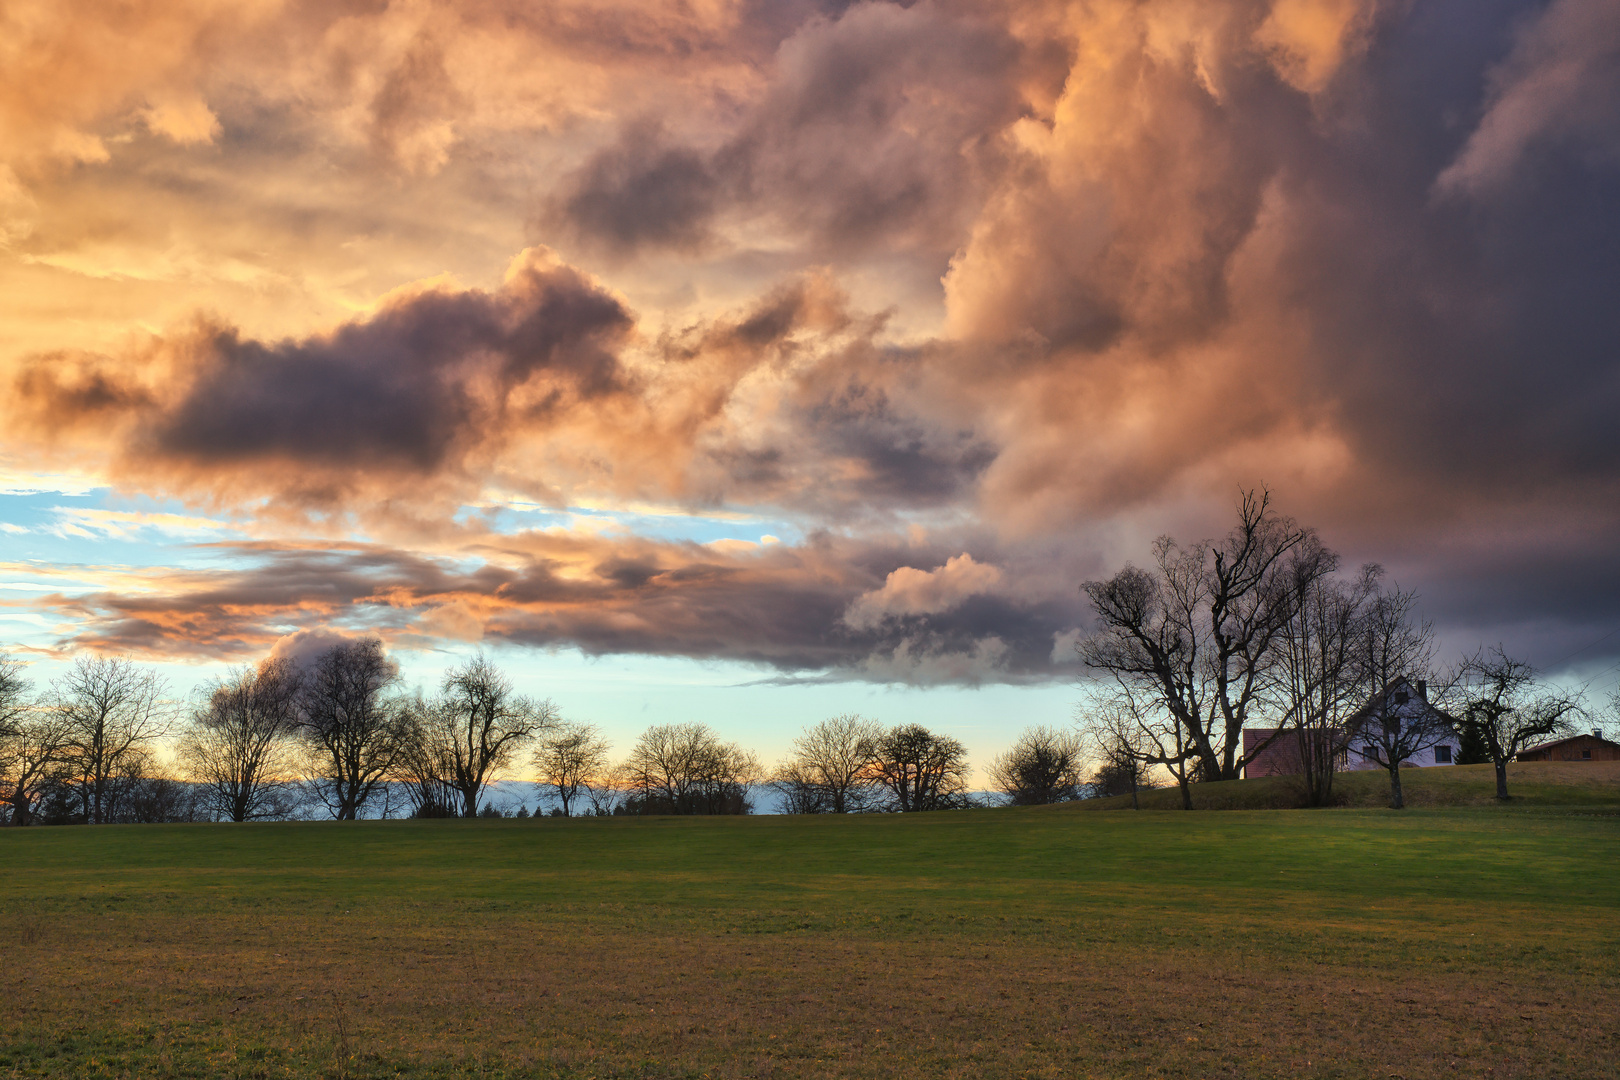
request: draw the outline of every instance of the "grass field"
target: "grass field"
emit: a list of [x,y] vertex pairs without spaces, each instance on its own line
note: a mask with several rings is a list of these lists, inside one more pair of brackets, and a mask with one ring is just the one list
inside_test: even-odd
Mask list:
[[[839,818],[511,820],[0,830],[0,1076],[34,1076],[935,1077],[1614,1077],[1620,1044],[1620,775],[1577,788],[1560,804],[1376,810],[1090,813],[1065,808]],[[1553,765],[1540,777],[1550,792],[1562,787]]]

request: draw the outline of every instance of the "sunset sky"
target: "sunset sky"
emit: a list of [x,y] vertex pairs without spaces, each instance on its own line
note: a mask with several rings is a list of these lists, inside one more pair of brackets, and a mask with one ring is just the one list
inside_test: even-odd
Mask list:
[[926,723],[963,739],[980,763],[1028,723],[1064,724],[1081,692],[1072,644],[1090,623],[1077,586],[1149,556],[1156,535],[1195,539],[1225,531],[1240,489],[1263,485],[1354,565],[1371,559],[1421,596],[1446,652],[1500,642],[1603,701],[1620,676],[1620,4],[1611,0],[1110,0],[840,4],[829,0],[83,0],[5,0],[0,28],[0,637],[42,686],[77,649],[160,662],[177,692],[235,665],[344,634],[380,634],[417,683],[481,645],[527,689],[605,727],[622,748],[648,723],[698,719],[774,758],[804,724],[841,711]]

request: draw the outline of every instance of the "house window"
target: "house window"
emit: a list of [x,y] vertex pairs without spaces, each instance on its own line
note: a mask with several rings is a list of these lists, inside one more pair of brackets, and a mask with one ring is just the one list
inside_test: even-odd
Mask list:
[[1590,760],[1592,757],[1592,751],[1589,749],[1584,749],[1581,753],[1582,760]]
[[1394,695],[1394,700],[1397,705],[1405,705],[1409,700],[1409,695],[1407,691],[1396,691]]
[[1452,748],[1447,745],[1435,746],[1434,755],[1435,764],[1452,764]]

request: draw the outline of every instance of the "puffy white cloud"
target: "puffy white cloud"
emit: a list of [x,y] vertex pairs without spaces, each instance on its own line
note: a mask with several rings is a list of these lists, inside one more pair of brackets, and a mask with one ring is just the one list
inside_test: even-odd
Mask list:
[[889,573],[882,588],[862,594],[849,607],[842,617],[845,623],[855,629],[872,629],[891,619],[943,613],[952,610],[970,597],[991,591],[1002,581],[1002,572],[997,566],[976,562],[970,554],[964,553],[948,559],[944,565],[929,571],[908,567],[901,567]]

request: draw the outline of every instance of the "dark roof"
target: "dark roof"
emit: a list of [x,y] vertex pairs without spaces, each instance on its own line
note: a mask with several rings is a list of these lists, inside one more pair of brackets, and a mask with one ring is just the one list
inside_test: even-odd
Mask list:
[[1620,744],[1588,731],[1578,733],[1568,737],[1524,748],[1519,753],[1524,754],[1554,749],[1565,744],[1578,741],[1582,739],[1589,739],[1620,750]]
[[1403,689],[1416,698],[1432,712],[1438,715],[1447,723],[1455,727],[1459,723],[1453,716],[1429,702],[1426,694],[1419,694],[1413,683],[1403,676],[1390,683],[1382,693],[1374,693],[1365,703],[1346,719],[1345,724],[1346,728],[1354,728],[1368,720],[1382,699]]

